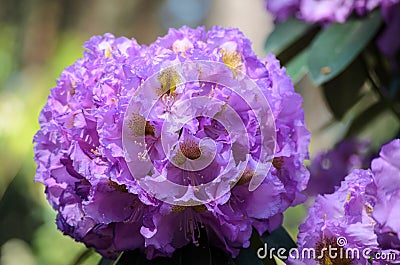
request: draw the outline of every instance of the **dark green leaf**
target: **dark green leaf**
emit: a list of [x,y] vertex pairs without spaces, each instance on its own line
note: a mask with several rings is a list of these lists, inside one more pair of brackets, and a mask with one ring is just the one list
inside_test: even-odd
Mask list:
[[259,257],[258,257],[255,249],[251,248],[246,248],[248,249],[241,249],[241,250],[238,256],[235,260],[235,264],[238,265],[263,265],[263,263]]
[[[225,265],[235,265],[235,263],[231,256],[228,254],[219,249],[214,248],[210,248],[211,252],[212,262],[209,264],[216,265],[222,264]],[[190,264],[189,262],[188,264]]]
[[376,102],[378,103],[373,104],[357,117],[354,119],[347,132],[346,137],[346,138],[353,137],[360,133],[372,120],[378,116],[385,110],[386,110],[386,106],[384,102],[380,101]]
[[111,260],[103,258],[98,265],[181,265],[185,264],[198,265],[217,265],[221,264],[228,265],[235,265],[233,259],[228,255],[222,251],[218,249],[206,246],[199,246],[189,245],[175,251],[171,258],[156,258],[149,261],[144,254],[139,251],[135,251],[127,252],[122,255],[118,261]]
[[[285,256],[288,257],[290,250],[294,248],[298,248],[296,244],[288,233],[285,228],[281,227],[279,227],[279,228],[270,233],[267,232],[261,236],[261,240],[266,244],[268,250],[273,252],[277,257],[282,259],[283,260],[287,260],[281,256]],[[277,253],[278,249],[285,249],[285,252],[280,255],[276,255],[279,253]],[[271,250],[274,249],[273,251]]]
[[311,25],[301,21],[295,18],[289,18],[289,19],[281,23],[276,24],[274,29],[267,39],[264,47],[266,52],[269,53],[279,54],[293,43],[297,41],[305,32],[310,29]]
[[230,255],[219,249],[212,247],[211,249],[210,247],[211,253],[211,263],[209,264],[216,265],[222,264],[225,265],[235,265],[235,263]]
[[258,258],[257,252],[260,252],[261,257],[260,259],[264,265],[276,265],[276,263],[275,258],[270,256],[268,252],[266,255],[265,250],[265,244],[261,239],[258,233],[254,228],[252,234],[250,241],[250,249],[252,249],[256,254]]
[[325,96],[327,102],[335,117],[335,118],[340,119],[345,115],[348,110],[352,107],[360,100],[361,96],[360,90],[363,85],[368,78],[367,70],[362,60],[359,56],[356,60],[354,60],[347,69],[339,75],[334,78],[323,85],[323,89]]
[[122,257],[127,255],[127,253],[123,252],[121,252],[115,260],[114,260],[103,258],[99,261],[98,265],[112,265],[123,264],[121,263],[120,262],[120,261]]
[[148,260],[144,254],[139,251],[129,251],[131,252],[126,252],[121,255],[117,260],[102,259],[98,265],[181,265],[181,252],[177,251],[171,258],[156,258],[152,260]]
[[212,262],[211,249],[207,247],[197,247],[192,245],[186,247],[182,249],[182,264],[205,265],[212,264]]
[[313,41],[311,45],[307,62],[311,77],[316,84],[321,84],[328,81],[343,71],[357,56],[376,34],[382,22],[380,11],[376,10],[363,18],[354,18],[350,19],[345,23],[334,23],[329,26],[319,33]]
[[400,132],[399,130],[395,138],[400,138]]
[[98,264],[99,265],[112,265],[114,264],[114,260],[113,260],[102,258]]
[[291,77],[292,82],[295,84],[301,80],[308,71],[307,67],[308,49],[306,49],[297,55],[290,61],[286,64],[286,70],[287,74]]

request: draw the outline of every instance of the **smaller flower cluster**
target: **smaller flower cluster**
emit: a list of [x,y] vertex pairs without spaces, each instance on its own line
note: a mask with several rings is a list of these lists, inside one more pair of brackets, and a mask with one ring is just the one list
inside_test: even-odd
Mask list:
[[330,22],[338,22],[343,23],[354,13],[360,16],[363,16],[377,7],[381,7],[385,9],[395,4],[399,3],[399,0],[282,0],[266,0],[267,9],[274,15],[278,21],[282,21],[286,19],[290,16],[295,15],[299,18],[307,22],[313,23]]
[[320,153],[313,159],[310,168],[310,178],[307,189],[305,191],[308,196],[315,196],[319,194],[332,194],[348,174],[354,169],[368,167],[370,163],[370,157],[368,157],[366,152],[369,144],[368,142],[354,139],[348,139],[350,140],[345,140],[339,143],[332,149],[326,152]]
[[[296,260],[289,260],[289,264],[391,264],[400,258],[400,227],[398,206],[400,202],[400,138],[382,147],[379,158],[373,159],[370,170],[354,169],[345,179],[333,194],[319,195],[316,200],[315,204],[309,211],[309,217],[300,227],[298,242],[301,250],[308,248],[316,250],[313,259],[304,257]],[[334,251],[328,252],[329,247]],[[338,240],[345,238],[345,242]]]

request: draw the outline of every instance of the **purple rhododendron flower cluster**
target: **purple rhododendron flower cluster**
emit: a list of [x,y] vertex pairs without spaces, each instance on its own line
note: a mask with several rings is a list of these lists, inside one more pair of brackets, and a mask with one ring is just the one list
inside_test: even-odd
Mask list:
[[[291,258],[290,264],[393,264],[400,259],[400,228],[398,207],[400,200],[400,139],[396,139],[382,147],[379,158],[373,159],[370,170],[355,169],[347,176],[338,189],[332,194],[318,196],[314,206],[310,208],[308,218],[300,227],[300,232],[298,236],[299,249],[300,253],[307,248],[315,249],[316,254],[314,258],[308,258],[300,255],[298,259]],[[330,248],[337,248],[330,254],[326,251],[321,250]],[[349,249],[357,250],[350,254],[346,254]]]
[[[252,50],[250,41],[238,30],[213,27],[207,32],[203,26],[196,29],[185,27],[178,30],[171,29],[168,34],[148,46],[139,46],[134,39],[118,38],[108,34],[91,38],[85,45],[84,56],[62,72],[55,88],[51,92],[39,118],[40,129],[35,136],[35,160],[38,165],[35,179],[45,185],[48,200],[57,213],[57,225],[60,230],[97,251],[107,257],[115,257],[119,252],[138,249],[146,253],[147,257],[170,256],[176,249],[191,243],[197,244],[201,232],[205,231],[210,243],[236,257],[241,247],[248,247],[253,227],[260,233],[273,230],[281,225],[283,211],[304,201],[305,197],[300,193],[305,189],[309,174],[302,161],[308,157],[309,132],[305,129],[301,96],[295,92],[291,81],[274,56],[259,60]],[[276,146],[271,168],[257,189],[249,192],[249,181],[255,173],[255,164],[261,163],[259,151],[261,143],[258,128],[253,126],[256,117],[244,100],[234,96],[223,98],[232,102],[249,134],[250,153],[248,163],[239,180],[227,194],[217,200],[192,206],[175,205],[156,198],[144,190],[133,175],[141,168],[130,169],[125,155],[123,143],[124,118],[131,100],[144,82],[161,71],[157,82],[168,88],[159,101],[172,109],[176,101],[198,95],[221,97],[227,92],[223,87],[197,86],[194,82],[181,86],[176,85],[176,72],[162,72],[163,67],[178,63],[189,62],[198,60],[218,62],[227,66],[232,79],[239,75],[234,71],[242,71],[256,83],[270,104],[275,124]],[[217,154],[211,164],[197,173],[179,168],[165,160],[161,142],[162,115],[158,115],[144,122],[144,136],[149,147],[148,154],[156,168],[160,167],[168,179],[177,183],[210,181],[221,168],[227,166],[228,160],[224,153],[231,148],[227,143],[231,140],[221,124],[208,117],[193,119],[184,125],[179,134],[180,149],[185,158],[196,159],[202,155],[198,144],[205,136],[216,143]],[[198,73],[212,76],[217,83],[220,74],[205,68]],[[143,122],[139,116],[133,116],[131,129],[135,131],[135,123]],[[147,108],[144,97],[139,103]]]
[[369,158],[366,153],[369,142],[353,139],[344,140],[339,143],[332,149],[326,152],[317,154],[310,164],[310,179],[305,193],[310,196],[315,196],[319,194],[332,194],[348,174],[354,169],[368,167],[370,163]]

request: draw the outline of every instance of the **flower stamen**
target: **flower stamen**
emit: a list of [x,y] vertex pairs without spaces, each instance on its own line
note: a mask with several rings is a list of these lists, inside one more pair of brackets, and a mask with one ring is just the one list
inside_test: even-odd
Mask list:
[[352,265],[354,262],[345,255],[346,252],[343,247],[338,245],[336,237],[324,237],[321,241],[316,244],[316,256],[315,260],[322,265]]
[[186,140],[181,144],[180,145],[180,150],[185,157],[192,160],[198,159],[201,155],[201,150],[199,144],[192,140]]

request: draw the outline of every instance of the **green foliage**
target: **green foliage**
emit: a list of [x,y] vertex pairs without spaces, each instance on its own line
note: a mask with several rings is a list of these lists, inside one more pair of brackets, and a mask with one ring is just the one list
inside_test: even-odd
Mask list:
[[[269,249],[274,249],[273,253],[276,255],[280,253],[277,253],[278,249],[285,249],[285,253],[282,255],[288,257],[290,249],[296,248],[298,247],[284,227],[279,227],[279,228],[275,230],[270,233],[266,233],[261,236],[261,240],[266,244],[267,244]],[[285,260],[287,259],[282,259]]]
[[262,260],[257,257],[257,254],[255,249],[248,247],[250,248],[242,249],[240,252],[238,256],[235,260],[235,264],[238,265],[249,265],[247,264],[256,265],[263,265],[263,264]]
[[129,265],[133,264],[138,265],[175,265],[190,264],[197,265],[218,264],[235,265],[234,261],[230,257],[230,256],[224,253],[220,250],[207,246],[199,246],[189,245],[175,251],[172,257],[169,258],[165,257],[160,257],[150,260],[147,259],[144,254],[139,251],[133,251],[122,253],[116,260],[104,259],[106,258],[101,259],[98,265]]
[[[383,22],[381,10],[377,9],[362,17],[353,16],[344,23],[333,23],[320,28],[312,26],[294,18],[278,24],[268,38],[265,45],[266,52],[275,52],[282,61],[293,82],[297,84],[307,76],[312,80],[314,86],[322,90],[326,104],[334,119],[329,122],[329,128],[321,127],[321,133],[337,126],[335,141],[339,141],[341,137],[362,137],[372,141],[372,146],[379,146],[394,136],[400,124],[399,83],[399,78],[393,75],[391,63],[381,53],[374,43],[381,30]],[[389,120],[393,121],[391,129],[376,130],[374,123],[380,123],[385,129]],[[376,99],[372,102],[365,103],[366,93],[375,94]],[[302,87],[303,91],[308,88]]]
[[309,49],[307,48],[295,56],[286,66],[286,71],[287,73],[291,78],[294,84],[300,81],[308,72],[307,62],[308,56],[308,51]]
[[360,53],[372,39],[376,34],[382,22],[380,11],[376,10],[364,18],[353,18],[345,23],[333,23],[326,28],[317,35],[310,46],[310,50],[307,63],[310,74],[311,77],[316,84],[322,84],[332,79],[342,72]]
[[304,22],[299,21],[294,18],[290,18],[284,22],[277,24],[273,32],[269,36],[265,44],[264,48],[267,53],[271,53],[278,54],[282,52],[290,46],[296,42],[308,31],[309,31],[312,26]]
[[[175,251],[171,258],[156,258],[152,260],[146,259],[145,255],[139,251],[135,251],[123,253],[115,260],[105,259],[106,258],[101,259],[98,265],[126,265],[130,264],[141,265],[180,265],[184,264],[201,265],[210,265],[214,264],[223,265],[276,265],[275,257],[271,259],[269,253],[270,249],[275,256],[278,248],[282,248],[286,250],[286,255],[288,255],[290,249],[298,247],[293,240],[284,227],[279,227],[279,228],[270,233],[267,232],[260,237],[254,230],[251,240],[251,244],[249,248],[243,249],[242,248],[237,258],[233,259],[227,254],[218,249],[208,246],[209,245],[199,246],[189,245]],[[259,257],[258,254],[262,255],[266,254],[264,259]],[[268,249],[264,249],[267,244]],[[271,248],[275,248],[274,252]]]
[[17,62],[13,60],[16,52],[16,30],[12,26],[4,25],[0,25],[0,64],[0,91],[1,91],[6,80],[12,73],[15,70]]
[[349,109],[350,109],[361,99],[362,95],[361,91],[362,87],[365,83],[368,77],[366,66],[360,57],[355,60],[339,75],[330,80],[322,85],[326,100],[332,112],[337,119],[342,119]]

